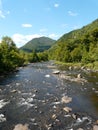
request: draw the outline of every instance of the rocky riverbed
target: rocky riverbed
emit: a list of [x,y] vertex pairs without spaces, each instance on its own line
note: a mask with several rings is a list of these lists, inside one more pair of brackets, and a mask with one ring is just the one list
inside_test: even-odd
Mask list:
[[[54,65],[50,62],[46,63],[39,63],[31,64],[26,67],[20,69],[19,71],[12,74],[4,78],[0,81],[0,130],[98,130],[98,79],[97,74],[88,73],[84,73],[84,71],[78,70],[69,70],[63,71],[57,70]],[[55,69],[58,73],[54,73]]]

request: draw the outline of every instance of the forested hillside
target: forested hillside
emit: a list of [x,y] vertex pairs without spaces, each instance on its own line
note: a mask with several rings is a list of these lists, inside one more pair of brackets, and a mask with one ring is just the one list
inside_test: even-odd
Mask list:
[[76,62],[91,63],[97,61],[98,61],[98,19],[96,20],[90,24],[83,27],[83,28],[76,30],[74,30],[64,35],[57,41],[55,45],[50,48],[52,49],[49,49],[49,55],[50,59],[53,59],[64,62]]
[[38,38],[35,38],[30,41],[24,45],[24,46],[19,49],[22,50],[26,52],[32,52],[33,51],[38,52],[42,52],[49,49],[55,42],[56,41],[47,37],[42,37]]

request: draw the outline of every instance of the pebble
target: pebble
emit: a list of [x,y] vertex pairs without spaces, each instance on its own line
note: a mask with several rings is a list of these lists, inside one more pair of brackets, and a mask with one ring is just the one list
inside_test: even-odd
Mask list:
[[69,113],[71,110],[72,112],[72,109],[68,107],[64,107],[63,110]]
[[52,117],[52,119],[56,119],[57,118],[56,114],[53,114]]
[[78,78],[80,79],[82,77],[81,74],[78,74],[77,77]]
[[74,119],[78,119],[77,118],[76,114],[72,114],[72,118]]
[[11,93],[15,93],[19,91],[16,90],[12,90]]

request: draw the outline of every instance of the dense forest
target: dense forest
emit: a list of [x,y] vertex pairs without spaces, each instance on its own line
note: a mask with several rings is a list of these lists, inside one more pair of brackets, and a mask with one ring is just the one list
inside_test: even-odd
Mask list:
[[49,59],[52,59],[63,62],[74,62],[91,63],[95,63],[93,62],[98,61],[98,19],[96,20],[90,24],[86,26],[83,27],[83,28],[76,30],[75,30],[64,35],[57,41],[55,45],[50,48],[48,53],[49,55]]

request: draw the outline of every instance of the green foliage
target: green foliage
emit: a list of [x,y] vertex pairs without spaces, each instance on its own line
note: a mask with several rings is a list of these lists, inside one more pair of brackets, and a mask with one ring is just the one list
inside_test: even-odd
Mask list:
[[27,60],[31,63],[44,61],[48,61],[48,55],[47,51],[36,53],[38,52],[32,51],[32,53],[28,53],[26,54],[27,58]]
[[0,73],[4,73],[5,72],[14,70],[15,68],[21,66],[24,62],[24,60],[22,56],[19,52],[19,51],[15,45],[15,44],[11,38],[6,36],[7,37],[3,37],[1,42],[0,45]]
[[98,19],[96,20],[90,24],[80,29],[72,31],[64,35],[57,41],[55,45],[50,48],[48,52],[49,54],[49,58],[52,59],[57,60],[63,62],[79,62],[88,63],[92,63],[96,61],[98,61]]
[[47,51],[42,52],[44,53],[38,53],[39,61],[48,61],[48,55]]
[[82,52],[81,47],[77,47],[76,49],[75,47],[73,51],[71,51],[71,57],[73,62],[80,62],[82,58]]
[[36,52],[34,51],[31,53],[30,60],[28,61],[33,62],[38,62],[39,60],[39,58]]

